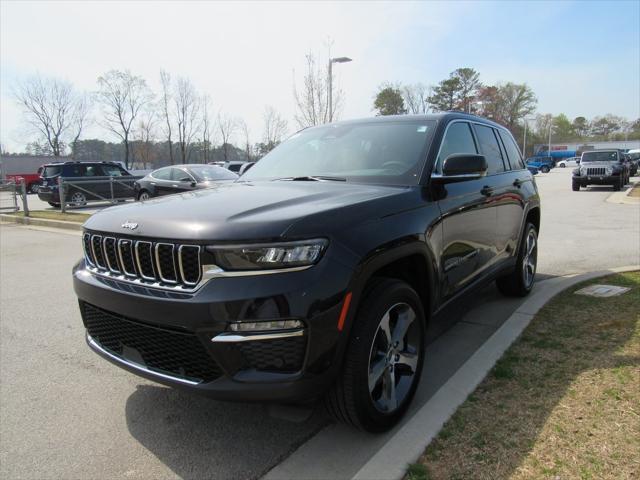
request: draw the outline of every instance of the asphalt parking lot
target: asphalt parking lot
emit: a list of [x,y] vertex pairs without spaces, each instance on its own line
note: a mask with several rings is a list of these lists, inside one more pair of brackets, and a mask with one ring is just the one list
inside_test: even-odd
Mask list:
[[[81,253],[79,235],[3,224],[0,228],[0,477],[5,478],[258,478],[281,463],[270,475],[274,478],[285,478],[287,471],[304,461],[307,478],[350,478],[383,444],[387,437],[362,434],[332,423],[318,410],[300,423],[272,417],[262,405],[223,403],[189,395],[143,380],[115,367],[93,354],[84,343],[84,333],[71,284],[70,268]],[[612,192],[605,187],[573,192],[570,187],[570,169],[556,169],[537,176],[543,204],[538,272],[540,281],[553,276],[640,263],[640,205],[624,205],[605,202]],[[519,300],[503,299],[491,285],[461,306],[461,317],[451,319],[450,328],[429,346],[423,380],[412,408],[419,408],[519,306]]]

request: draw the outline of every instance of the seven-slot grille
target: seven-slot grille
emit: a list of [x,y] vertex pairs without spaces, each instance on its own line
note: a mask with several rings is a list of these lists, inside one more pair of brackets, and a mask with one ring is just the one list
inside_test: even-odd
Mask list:
[[148,241],[144,240],[135,240],[85,232],[83,236],[83,245],[86,262],[101,273],[113,274],[131,279],[135,279],[174,286],[181,286],[187,288],[191,288],[197,285],[201,278],[200,246]]
[[591,168],[587,168],[587,175],[590,176],[602,176],[606,175],[606,169],[603,167],[589,167]]

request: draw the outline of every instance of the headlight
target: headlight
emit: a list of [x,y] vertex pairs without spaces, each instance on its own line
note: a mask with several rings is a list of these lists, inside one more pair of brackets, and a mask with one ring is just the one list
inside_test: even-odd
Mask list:
[[613,172],[613,167],[609,166],[607,166],[605,170],[605,172],[607,176],[611,176]]
[[315,239],[311,240],[274,244],[264,244],[229,246],[211,246],[206,249],[214,255],[216,265],[227,271],[241,271],[288,268],[313,265],[319,261],[326,248],[328,241],[324,239]]

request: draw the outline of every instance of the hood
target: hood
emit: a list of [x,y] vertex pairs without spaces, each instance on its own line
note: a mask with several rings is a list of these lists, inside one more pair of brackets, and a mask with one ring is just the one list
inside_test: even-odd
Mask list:
[[[304,181],[272,181],[268,182],[218,184],[212,188],[200,190],[107,208],[93,215],[83,225],[88,229],[122,235],[181,240],[207,240],[222,241],[267,240],[285,237],[295,224],[315,225],[319,230],[316,235],[328,234],[328,225],[336,226],[344,222],[366,221],[393,213],[403,203],[383,201],[389,197],[406,195],[410,188],[355,184],[342,182]],[[354,206],[357,214],[350,218],[334,215],[340,210],[354,213]],[[126,222],[129,228],[123,227]]]

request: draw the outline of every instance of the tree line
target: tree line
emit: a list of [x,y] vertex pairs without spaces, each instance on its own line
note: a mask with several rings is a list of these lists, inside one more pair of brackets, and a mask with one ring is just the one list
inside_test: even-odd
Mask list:
[[397,83],[386,83],[380,86],[374,98],[373,109],[378,115],[423,114],[431,112],[456,111],[480,115],[507,127],[523,147],[524,140],[525,122],[527,130],[527,155],[533,154],[533,144],[548,143],[550,133],[552,142],[581,142],[615,140],[633,140],[640,139],[640,119],[630,121],[622,117],[608,114],[590,119],[580,116],[571,120],[565,115],[535,114],[537,106],[537,97],[528,85],[509,82],[492,85],[486,85],[482,83],[479,72],[472,68],[465,67],[457,69],[434,86],[427,86],[422,83],[404,85]]

